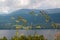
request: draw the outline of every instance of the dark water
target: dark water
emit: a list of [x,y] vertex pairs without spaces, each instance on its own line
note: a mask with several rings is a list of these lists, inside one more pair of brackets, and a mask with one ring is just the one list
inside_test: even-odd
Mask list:
[[[44,35],[46,39],[47,38],[49,40],[54,40],[55,36],[55,35],[58,31],[59,33],[60,31],[59,29],[43,29],[39,30],[36,30],[39,35]],[[16,30],[0,30],[0,37],[1,39],[4,35],[5,36],[9,39],[13,36],[15,35]],[[34,35],[35,30],[27,30],[29,31],[25,30],[19,30],[19,35],[23,34],[27,36],[30,35]]]

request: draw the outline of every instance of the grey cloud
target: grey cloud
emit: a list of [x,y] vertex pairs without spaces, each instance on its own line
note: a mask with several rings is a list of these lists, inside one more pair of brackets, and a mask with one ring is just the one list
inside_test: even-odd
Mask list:
[[[23,5],[19,4],[18,0],[7,0],[4,2],[0,2],[0,8],[3,7],[9,7],[9,12],[20,9],[47,9],[54,8],[58,8],[59,7],[60,8],[59,4],[60,4],[60,2],[59,2],[60,0],[31,0],[28,2],[31,2],[27,5]],[[2,9],[2,11],[3,11],[3,10]]]

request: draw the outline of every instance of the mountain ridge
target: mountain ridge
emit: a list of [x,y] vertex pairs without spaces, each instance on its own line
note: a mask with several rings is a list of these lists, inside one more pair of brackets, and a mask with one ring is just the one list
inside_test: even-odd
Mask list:
[[[21,16],[26,19],[28,20],[29,24],[28,24],[29,26],[32,21],[33,25],[39,24],[44,25],[45,23],[45,17],[44,16],[40,17],[42,16],[33,17],[35,16],[29,14],[29,12],[33,11],[37,14],[41,13],[40,12],[40,10],[33,10],[21,9],[23,10],[18,10],[14,12],[12,12],[12,13],[5,16],[0,16],[0,28],[6,28],[4,27],[6,23],[11,23],[12,22],[11,19],[12,16],[16,18],[19,16]],[[51,18],[55,23],[60,23],[60,19],[59,16],[60,18],[60,13],[56,14],[58,13],[53,13],[51,14],[46,11],[45,11]],[[36,18],[36,21],[33,20]],[[11,28],[11,26],[7,27],[10,28]],[[49,21],[49,23],[48,26],[50,23]],[[49,28],[51,28],[50,26]],[[3,25],[2,26],[2,24],[3,24]],[[48,28],[48,27],[47,26],[47,28]]]

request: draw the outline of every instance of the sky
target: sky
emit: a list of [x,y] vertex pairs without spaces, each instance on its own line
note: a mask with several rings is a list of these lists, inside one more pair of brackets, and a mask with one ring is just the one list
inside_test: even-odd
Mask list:
[[[10,12],[20,9],[49,9],[56,8],[60,8],[60,0],[0,0],[0,12],[4,12],[3,13],[8,14]],[[1,13],[0,13],[0,14],[1,14]]]

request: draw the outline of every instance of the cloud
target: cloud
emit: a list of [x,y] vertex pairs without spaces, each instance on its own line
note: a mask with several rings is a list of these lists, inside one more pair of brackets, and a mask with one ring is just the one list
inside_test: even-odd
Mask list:
[[29,8],[33,9],[31,8],[36,9],[45,9],[56,8],[60,8],[60,4],[59,6],[60,2],[60,0],[45,0],[39,1],[41,0],[35,0],[36,2],[28,6],[30,7],[27,8]]
[[60,0],[0,0],[0,12],[5,12],[6,13],[20,9],[47,9],[56,8],[60,8]]
[[[0,0],[0,12],[4,12],[6,13],[19,9],[21,9],[25,6],[29,5],[30,1],[31,0]],[[1,14],[2,13],[0,13],[0,14]]]
[[0,0],[0,2],[5,2],[5,0]]
[[[0,12],[3,12],[7,14],[8,14],[8,12],[10,8],[6,6],[7,7],[0,7]],[[2,13],[0,13],[0,14],[1,14]]]

